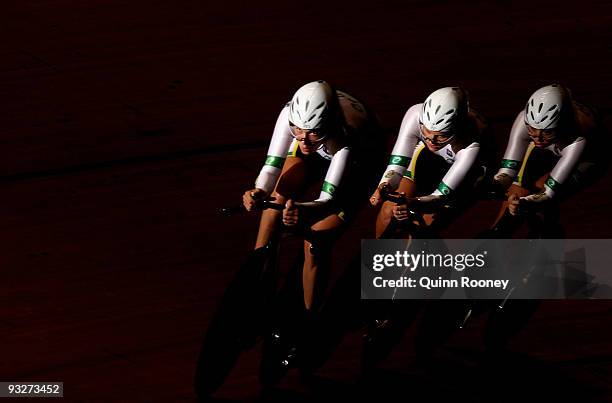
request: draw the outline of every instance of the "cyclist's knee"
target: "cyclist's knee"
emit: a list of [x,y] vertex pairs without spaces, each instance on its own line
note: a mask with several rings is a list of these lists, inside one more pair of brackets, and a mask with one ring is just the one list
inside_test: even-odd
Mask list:
[[336,230],[340,228],[345,224],[344,219],[339,216],[341,215],[336,214],[332,214],[317,222],[310,227],[313,232],[327,232]]
[[282,194],[281,194],[275,190],[275,191],[272,192],[271,196],[274,200],[275,203],[281,204],[285,204],[286,202],[290,197],[291,196],[286,196]]
[[307,239],[304,239],[304,254],[307,259],[324,254],[329,254],[335,242],[342,232],[345,226],[345,222],[338,214],[332,214],[310,226],[309,231],[307,231]]
[[312,258],[317,255],[319,255],[321,251],[321,246],[324,245],[320,242],[312,242],[308,240],[304,240],[304,250],[305,258],[308,259]]
[[379,212],[379,218],[386,221],[389,220],[393,217],[393,209],[396,204],[392,202],[388,201],[384,202]]
[[332,240],[328,239],[318,239],[312,242],[308,241],[304,241],[304,254],[306,261],[312,264],[318,262],[322,257],[329,256],[331,252],[333,244]]

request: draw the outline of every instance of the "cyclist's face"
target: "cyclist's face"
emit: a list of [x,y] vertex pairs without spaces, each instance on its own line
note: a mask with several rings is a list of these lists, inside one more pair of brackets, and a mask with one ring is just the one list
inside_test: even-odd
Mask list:
[[420,125],[421,134],[424,142],[430,151],[438,151],[451,141],[455,134],[448,132],[432,131],[428,129],[422,125]]
[[317,150],[326,137],[321,130],[310,130],[302,129],[290,123],[290,128],[292,136],[297,140],[299,145],[300,150],[305,156]]
[[557,136],[557,129],[536,129],[528,125],[527,126],[527,131],[529,136],[533,142],[536,147],[541,148],[545,148],[549,146],[556,140]]

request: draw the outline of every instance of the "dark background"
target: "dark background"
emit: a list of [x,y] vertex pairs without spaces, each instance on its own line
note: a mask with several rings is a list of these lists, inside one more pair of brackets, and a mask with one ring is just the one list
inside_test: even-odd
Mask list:
[[[265,1],[261,2],[23,0],[4,3],[0,19],[0,174],[2,198],[0,221],[0,381],[63,381],[67,400],[175,401],[192,399],[192,376],[199,344],[222,291],[254,241],[257,219],[254,215],[222,219],[214,208],[234,203],[253,182],[264,159],[277,113],[298,87],[306,82],[322,78],[369,103],[389,129],[396,130],[406,109],[440,86],[461,85],[470,91],[472,106],[491,121],[502,152],[511,123],[532,91],[557,80],[570,87],[578,100],[599,108],[610,127],[612,8],[608,2],[476,2],[422,1],[390,3]],[[523,376],[532,380],[548,375],[542,387],[566,395],[607,397],[612,379],[611,304],[606,302],[546,302],[512,347],[525,361]],[[610,180],[607,176],[562,206],[568,237],[610,238]],[[410,347],[404,347],[383,364],[398,378],[392,386],[410,387],[414,394],[491,401],[489,392],[450,375],[438,381],[410,376]],[[351,333],[320,374],[330,381],[320,392],[288,392],[298,387],[294,374],[283,383],[291,400],[348,394],[358,377],[359,333]],[[247,353],[218,396],[251,401],[257,396],[256,351]],[[478,350],[481,325],[477,322],[450,341],[458,349]],[[471,216],[470,228],[485,227],[491,218],[478,211]],[[518,389],[505,385],[491,393],[503,395]],[[361,220],[355,227],[371,231],[372,220]]]

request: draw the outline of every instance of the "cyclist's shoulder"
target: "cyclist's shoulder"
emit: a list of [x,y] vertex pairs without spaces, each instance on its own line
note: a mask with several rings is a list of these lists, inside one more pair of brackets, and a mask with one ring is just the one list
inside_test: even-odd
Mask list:
[[278,119],[282,118],[286,118],[288,123],[289,112],[290,108],[290,102],[286,102],[282,107],[279,112]]
[[423,103],[418,103],[409,107],[406,111],[404,116],[413,116],[417,118],[417,120],[423,107]]

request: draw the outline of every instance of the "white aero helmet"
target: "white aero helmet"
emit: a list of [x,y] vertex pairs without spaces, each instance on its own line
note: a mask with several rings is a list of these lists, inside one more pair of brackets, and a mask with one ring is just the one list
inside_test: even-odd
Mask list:
[[468,99],[467,94],[461,87],[444,87],[435,91],[428,96],[423,105],[420,116],[420,121],[428,130],[444,132],[450,131],[466,117],[468,108]]
[[289,116],[289,122],[302,129],[309,130],[320,129],[325,123],[333,108],[334,98],[334,91],[327,82],[319,80],[305,84],[296,91],[290,103]]
[[525,110],[525,123],[536,129],[553,129],[559,126],[560,120],[565,114],[570,100],[569,93],[564,87],[558,84],[553,84],[541,88],[534,92],[528,101]]

